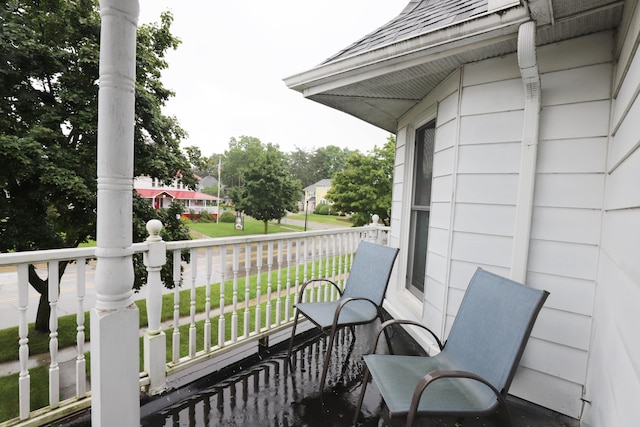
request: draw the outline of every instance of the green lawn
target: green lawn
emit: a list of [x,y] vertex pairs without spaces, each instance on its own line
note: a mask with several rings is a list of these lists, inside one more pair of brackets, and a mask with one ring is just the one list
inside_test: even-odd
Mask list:
[[[327,215],[321,215],[312,213],[308,213],[308,221],[322,223],[338,225],[345,227],[351,227],[352,225],[351,220],[347,217],[343,216]],[[287,215],[286,219],[291,219],[305,221],[305,213],[300,213],[298,214],[291,214]]]
[[[186,224],[190,229],[197,232],[213,238],[219,237],[240,236],[264,234],[264,222],[251,218],[244,218],[244,230],[235,230],[235,223],[217,223],[213,222],[209,223],[193,222]],[[269,222],[268,229],[269,234],[273,233],[297,231],[302,231],[304,227],[288,225],[279,225],[274,222]]]

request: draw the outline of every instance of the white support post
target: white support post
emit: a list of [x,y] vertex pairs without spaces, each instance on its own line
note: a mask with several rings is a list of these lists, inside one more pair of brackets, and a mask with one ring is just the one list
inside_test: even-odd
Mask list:
[[96,304],[91,311],[91,330],[92,426],[131,426],[140,424],[139,355],[139,311],[133,302],[132,225],[134,102],[136,56],[136,33],[139,8],[138,0],[100,0],[101,24],[98,121],[97,197]]
[[144,255],[144,263],[148,270],[147,289],[147,298],[146,302],[148,319],[148,329],[145,334],[143,343],[144,349],[144,369],[148,374],[150,383],[147,391],[148,395],[156,395],[166,390],[166,334],[161,329],[162,291],[161,269],[166,262],[166,244],[160,236],[162,225],[161,221],[153,219],[149,221],[146,226],[150,236],[146,239],[149,244],[149,250]]

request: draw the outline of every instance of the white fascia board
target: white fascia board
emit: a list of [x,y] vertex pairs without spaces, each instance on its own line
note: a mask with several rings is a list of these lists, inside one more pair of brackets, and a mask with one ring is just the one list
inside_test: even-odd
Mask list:
[[309,70],[284,79],[285,84],[290,88],[309,96],[379,75],[385,74],[390,71],[404,69],[420,63],[424,63],[427,56],[430,60],[446,57],[471,48],[473,44],[489,45],[501,39],[516,38],[519,25],[530,20],[527,10],[523,7],[509,9],[501,14],[492,14],[462,22],[415,37],[400,41],[363,53],[318,66]]

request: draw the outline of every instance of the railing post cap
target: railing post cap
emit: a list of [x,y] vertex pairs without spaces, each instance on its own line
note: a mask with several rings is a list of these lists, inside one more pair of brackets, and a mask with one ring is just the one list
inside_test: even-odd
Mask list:
[[375,225],[377,225],[379,221],[379,216],[378,214],[374,214],[373,216],[372,214],[372,223]]
[[154,237],[158,237],[163,227],[163,225],[161,221],[157,219],[152,219],[147,222],[146,227],[147,230],[150,236],[147,240],[155,240]]

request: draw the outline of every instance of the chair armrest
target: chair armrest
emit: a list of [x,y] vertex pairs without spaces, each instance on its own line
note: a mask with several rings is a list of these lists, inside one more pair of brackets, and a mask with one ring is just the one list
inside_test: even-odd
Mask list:
[[366,301],[370,303],[379,311],[379,307],[371,300],[367,298],[363,297],[346,297],[348,298],[341,299],[335,311],[333,325],[334,329],[336,325],[337,325],[340,313],[344,306],[350,302],[355,301]]
[[314,283],[315,282],[327,282],[331,284],[338,292],[340,296],[342,296],[342,292],[338,285],[332,281],[327,279],[321,278],[317,279],[312,279],[308,280],[301,285],[301,287],[298,298],[298,303],[301,303],[304,293],[305,288],[310,284]]
[[375,354],[380,335],[387,327],[398,324],[410,325],[419,327],[427,331],[436,341],[440,350],[441,350],[445,347],[440,340],[435,334],[435,333],[423,324],[419,322],[410,320],[402,319],[390,319],[381,324],[378,328],[371,347],[370,354]]
[[440,379],[447,378],[457,378],[474,380],[482,383],[492,390],[500,404],[502,404],[506,409],[508,411],[505,398],[492,384],[482,377],[476,374],[467,371],[455,370],[444,370],[440,371],[432,371],[421,378],[416,386],[407,418],[407,425],[413,425],[413,420],[416,414],[421,397],[425,389],[431,384]]

